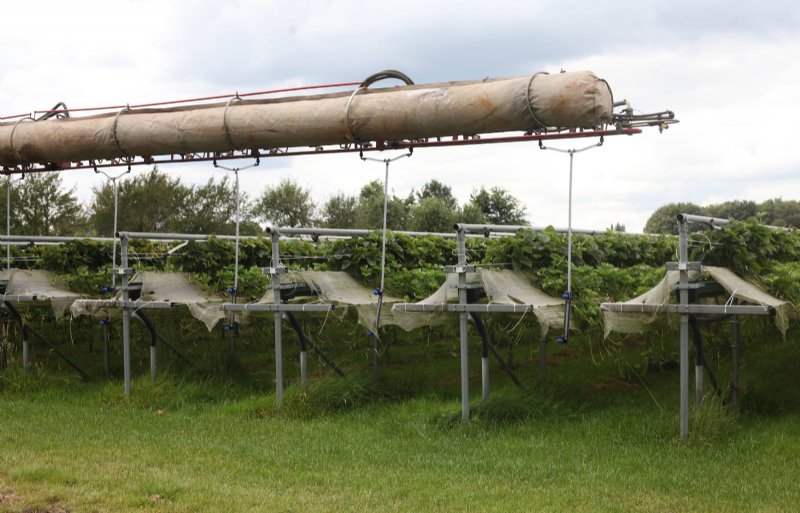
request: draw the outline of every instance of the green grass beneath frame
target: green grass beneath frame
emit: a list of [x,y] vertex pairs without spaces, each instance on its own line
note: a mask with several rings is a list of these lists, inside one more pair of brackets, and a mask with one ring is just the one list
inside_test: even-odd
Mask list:
[[[568,347],[553,347],[547,382],[538,379],[535,344],[518,348],[514,357],[527,389],[519,390],[493,365],[491,399],[481,402],[478,354],[472,354],[473,421],[467,426],[460,421],[457,348],[454,344],[398,342],[378,379],[371,377],[367,347],[327,347],[353,372],[341,380],[312,358],[313,383],[306,392],[296,385],[296,348],[287,339],[286,374],[290,381],[283,409],[275,408],[268,343],[242,343],[239,361],[226,358],[225,342],[215,342],[218,351],[190,370],[164,355],[165,370],[153,384],[144,359],[137,360],[133,397],[125,399],[120,380],[79,382],[47,357],[25,376],[14,361],[0,376],[0,512],[167,511],[470,511],[660,512],[795,511],[800,503],[800,399],[798,392],[800,353],[796,340],[763,342],[743,353],[744,396],[740,413],[724,407],[710,394],[703,409],[693,412],[690,441],[677,442],[677,370],[670,362],[642,373],[639,349],[626,349],[601,358],[580,341]],[[87,365],[100,359],[96,348],[92,359],[76,353]],[[720,370],[720,383],[727,384],[728,374]],[[723,355],[717,364],[720,369],[729,363]]]

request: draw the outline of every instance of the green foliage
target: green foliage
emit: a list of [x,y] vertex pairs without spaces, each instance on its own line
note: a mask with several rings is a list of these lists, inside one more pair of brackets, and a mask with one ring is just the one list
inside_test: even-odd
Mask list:
[[677,225],[676,216],[682,213],[700,215],[705,215],[703,207],[693,203],[687,202],[682,203],[669,203],[657,209],[650,217],[644,227],[644,233],[664,234],[677,234]]
[[476,206],[483,214],[485,222],[492,224],[507,224],[511,225],[528,224],[526,208],[519,200],[512,195],[506,189],[499,187],[493,187],[488,190],[482,187],[477,191],[475,191],[471,194],[469,203]]
[[358,199],[354,196],[350,196],[343,193],[339,193],[331,197],[324,205],[322,209],[322,215],[323,223],[325,227],[346,229],[355,228],[357,223],[357,217]]
[[315,220],[315,205],[311,197],[310,190],[301,186],[289,177],[281,181],[277,186],[265,188],[256,200],[252,210],[254,216],[258,219],[274,226],[289,227],[304,227],[313,225]]
[[[13,232],[31,235],[56,236],[67,236],[80,235],[86,232],[87,224],[87,216],[75,193],[75,189],[65,190],[59,173],[34,173],[26,176],[24,180],[15,180],[11,182],[11,198],[12,228]],[[5,212],[7,179],[2,190],[3,213]]]
[[[356,227],[368,229],[380,229],[383,225],[384,197],[383,185],[380,181],[374,180],[363,186],[359,194],[356,216]],[[387,210],[387,228],[394,230],[402,230],[409,227],[410,209],[414,202],[414,198],[401,199],[391,194],[388,199]]]
[[[178,178],[171,178],[155,167],[150,170],[118,181],[118,231],[160,232],[179,231],[179,214],[185,207],[191,189],[182,184]],[[93,200],[90,208],[91,218],[95,233],[111,237],[113,230],[114,198],[112,183],[107,181],[93,188]]]
[[41,267],[54,272],[62,274],[71,273],[78,269],[85,269],[96,270],[106,266],[110,267],[112,255],[112,244],[86,239],[67,242],[63,244],[43,246],[41,250]]
[[800,201],[775,198],[757,204],[753,201],[743,200],[734,200],[702,207],[693,203],[669,203],[656,210],[647,221],[644,231],[648,233],[666,233],[677,234],[677,225],[674,217],[680,213],[685,213],[741,221],[755,221],[769,225],[784,227],[800,227]]
[[412,208],[410,213],[411,217],[411,229],[416,231],[440,233],[447,232],[451,232],[458,212],[448,205],[445,200],[437,197],[426,197],[421,199],[419,203]]

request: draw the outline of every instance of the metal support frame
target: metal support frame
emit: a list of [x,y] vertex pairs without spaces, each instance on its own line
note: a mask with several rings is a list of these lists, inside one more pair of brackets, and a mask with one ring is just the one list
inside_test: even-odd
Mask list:
[[344,377],[345,373],[333,362],[305,332],[299,322],[291,311],[286,311],[285,316],[296,333],[300,341],[300,349],[301,383],[303,388],[307,388],[307,347],[309,346],[322,358],[324,362],[334,370],[339,376]]
[[8,311],[20,327],[22,333],[23,345],[23,368],[27,371],[30,366],[30,357],[29,334],[34,336],[35,338],[48,347],[85,379],[88,378],[88,374],[75,362],[71,359],[56,346],[36,330],[29,326],[18,310],[13,305],[10,301],[6,300],[2,303],[4,308]]
[[103,360],[104,374],[106,378],[110,378],[110,346],[111,324],[111,318],[105,318],[101,324],[103,328]]
[[481,348],[481,356],[482,398],[485,400],[489,398],[490,386],[489,361],[489,353],[491,352],[501,366],[513,381],[518,388],[523,386],[510,364],[502,357],[493,343],[488,329],[479,313],[475,312],[469,313],[470,319],[481,338],[482,343]]
[[592,130],[525,133],[518,135],[502,135],[490,134],[455,136],[451,138],[438,137],[421,140],[387,141],[376,141],[308,148],[273,148],[234,150],[223,152],[200,152],[154,157],[131,156],[126,158],[100,159],[71,162],[68,168],[63,164],[56,163],[44,165],[34,164],[2,168],[2,174],[14,174],[88,168],[92,169],[123,166],[151,165],[160,165],[193,162],[207,162],[259,158],[291,157],[305,155],[324,155],[344,153],[360,153],[372,151],[399,150],[456,146],[464,146],[520,142],[536,142],[544,140],[557,140],[642,134],[643,129],[634,127],[624,127],[619,129],[605,130]]
[[[214,159],[213,164],[215,168],[222,169],[226,171],[233,172],[235,177],[235,192],[236,196],[235,211],[235,239],[234,283],[230,290],[232,303],[236,305],[238,294],[239,264],[239,251],[241,215],[240,210],[241,201],[239,171],[257,167],[260,163],[260,159],[257,157],[255,163],[248,166],[231,168],[220,165]],[[238,323],[236,319],[236,314],[232,312],[229,323],[231,356],[236,356],[236,347],[238,332]],[[228,138],[234,148],[236,147],[230,139],[230,134],[227,130],[227,117],[223,121]],[[226,114],[231,101],[241,99],[237,96],[228,101],[225,111]]]
[[[282,341],[282,324],[281,326],[282,315],[281,311],[276,310],[273,315],[274,317],[274,336],[275,370],[276,404],[280,408],[283,403],[283,395],[284,391],[282,353],[283,346]],[[270,286],[273,291],[273,303],[278,306],[281,302],[281,295],[280,278],[283,268],[280,261],[279,250],[279,233],[272,233],[271,238],[272,254],[271,279]]]
[[680,414],[680,439],[685,441],[688,436],[689,410],[689,340],[688,287],[689,283],[688,274],[688,235],[686,222],[679,222],[679,302],[680,306],[688,308],[686,312],[680,314]]
[[572,297],[572,240],[573,236],[572,221],[573,199],[573,167],[575,154],[602,146],[604,142],[603,136],[600,136],[599,142],[579,149],[562,149],[545,146],[542,141],[539,141],[539,146],[541,150],[551,150],[569,155],[568,208],[567,253],[567,284],[566,291],[561,295],[565,301],[563,335],[557,338],[558,343],[566,344],[569,340]]
[[[462,421],[468,421],[470,413],[469,392],[468,351],[468,323],[469,313],[463,310],[459,315],[460,362],[461,400]],[[466,249],[465,234],[464,230],[458,230],[457,235],[457,246],[458,283],[459,305],[466,306],[467,302],[467,272]]]
[[103,174],[112,184],[112,188],[114,204],[113,225],[113,233],[112,264],[112,288],[116,286],[116,269],[117,267],[116,256],[118,224],[118,186],[117,181],[132,171],[129,165],[127,170],[115,176],[109,174],[96,168],[95,169],[95,173]]
[[[123,365],[124,389],[126,397],[130,397],[131,393],[131,353],[130,328],[132,311],[128,303],[130,302],[129,285],[129,276],[127,272],[122,272],[121,277],[122,303],[123,301],[122,312],[123,352]],[[127,271],[129,265],[128,244],[130,239],[124,234],[120,234],[121,244],[121,271]]]
[[[381,343],[380,334],[380,323],[385,284],[386,241],[387,237],[388,195],[389,168],[391,163],[400,159],[412,156],[413,152],[413,147],[404,154],[390,158],[379,159],[367,157],[360,154],[361,161],[379,162],[384,164],[385,171],[384,182],[384,193],[382,225],[381,262],[380,284],[379,288],[375,291],[378,297],[374,329],[372,330],[373,344],[373,373],[376,378],[379,372],[380,354],[380,347]],[[354,96],[351,96],[351,102]]]

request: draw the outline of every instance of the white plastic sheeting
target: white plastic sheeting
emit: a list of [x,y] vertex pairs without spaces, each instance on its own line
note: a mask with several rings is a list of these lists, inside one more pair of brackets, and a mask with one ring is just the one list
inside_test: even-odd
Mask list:
[[[531,283],[531,278],[523,272],[509,270],[478,269],[476,273],[468,275],[467,283],[481,283],[489,304],[508,305],[524,305],[529,306],[540,327],[540,333],[543,337],[550,328],[559,328],[563,326],[564,300],[547,295]],[[405,312],[394,308],[395,322],[402,328],[407,330],[444,323],[455,317],[446,313],[446,304],[458,302],[458,274],[450,274],[444,284],[430,296],[415,304],[425,306],[425,312]]]
[[32,270],[12,269],[9,271],[0,273],[0,279],[8,280],[5,294],[20,296],[36,296],[36,300],[49,302],[55,316],[62,316],[71,305],[82,296],[69,290],[66,284],[62,279],[48,271],[42,270]]
[[[643,312],[620,312],[603,310],[606,337],[611,331],[622,333],[644,333],[655,321],[668,320],[671,316],[662,310],[664,305],[677,303],[671,287],[679,282],[679,271],[667,271],[665,277],[654,287],[633,299],[620,303],[628,305],[644,305]],[[690,281],[694,281],[705,274],[718,283],[725,289],[728,295],[727,301],[731,303],[735,300],[750,304],[772,307],[776,311],[775,320],[776,326],[784,335],[788,327],[789,321],[795,314],[794,307],[788,302],[772,296],[754,284],[741,278],[727,268],[709,266],[702,266],[700,272],[694,271],[689,272]]]
[[[142,304],[153,301],[173,303],[177,306],[186,306],[192,316],[204,323],[210,332],[225,315],[221,306],[223,301],[221,297],[214,296],[192,281],[191,274],[179,272],[163,272],[141,271],[129,281],[142,284],[141,295],[137,302]],[[72,303],[71,314],[76,317],[83,315],[107,316],[114,310],[113,305],[115,301],[121,300],[122,296],[120,292],[111,300],[79,300]]]

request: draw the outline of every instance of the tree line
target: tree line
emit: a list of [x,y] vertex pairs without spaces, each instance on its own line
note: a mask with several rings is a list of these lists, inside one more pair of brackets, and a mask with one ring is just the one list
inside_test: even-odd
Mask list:
[[[211,179],[203,185],[189,185],[154,168],[118,181],[118,229],[130,231],[221,234],[234,232],[236,196],[233,180],[226,176]],[[110,236],[113,230],[114,196],[110,181],[93,187],[91,200],[85,205],[78,199],[75,189],[67,189],[58,173],[29,174],[23,179],[5,179],[0,187],[0,205],[5,212],[9,186],[11,203],[11,232],[17,234],[63,236]],[[263,233],[262,226],[359,228],[376,229],[382,226],[384,198],[383,184],[377,180],[366,183],[355,196],[340,192],[320,204],[312,198],[310,190],[288,178],[278,184],[266,188],[252,198],[245,192],[240,195],[241,234],[256,235]],[[475,189],[466,203],[460,205],[449,187],[433,178],[418,191],[414,190],[406,197],[388,194],[387,225],[390,229],[437,232],[451,232],[454,223],[528,224],[526,210],[520,201],[503,188],[497,187]]]
[[666,233],[677,234],[677,228],[676,215],[681,213],[739,220],[743,221],[750,220],[769,225],[785,227],[800,227],[800,202],[795,200],[784,200],[780,198],[775,198],[758,203],[748,200],[734,200],[721,203],[702,206],[689,202],[669,203],[659,208],[650,216],[644,228],[645,233]]

